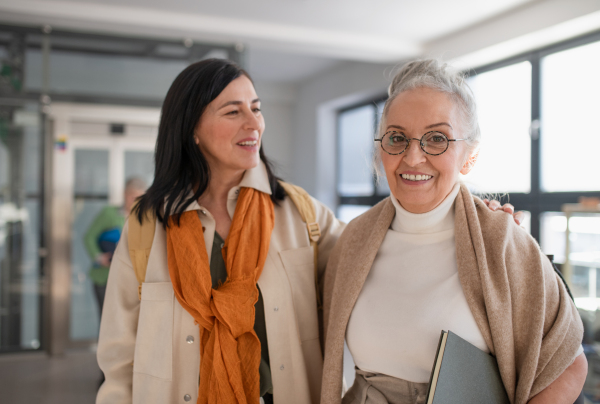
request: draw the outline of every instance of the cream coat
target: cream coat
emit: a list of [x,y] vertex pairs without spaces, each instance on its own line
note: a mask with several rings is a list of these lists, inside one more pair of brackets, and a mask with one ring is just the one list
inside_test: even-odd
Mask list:
[[[158,221],[140,302],[137,293],[137,282],[128,253],[128,223],[124,228],[110,270],[98,345],[98,362],[107,379],[98,392],[96,404],[155,403],[197,403],[200,355],[199,348],[199,330],[192,317],[179,303],[174,295],[167,264],[166,233]],[[323,363],[319,335],[314,277],[314,259],[306,227],[292,201],[287,196],[275,209],[275,227],[272,234],[268,256],[258,283],[263,296],[275,403],[318,404],[320,395]],[[315,200],[316,215],[322,234],[319,243],[319,272],[322,277],[331,250],[344,227],[325,206]],[[251,187],[266,193],[271,193],[265,166],[261,162],[258,167],[247,171],[241,183],[230,190],[228,198],[228,212],[233,218],[239,187]],[[216,223],[209,212],[194,202],[187,210],[198,210],[205,232],[205,247],[210,258]]]

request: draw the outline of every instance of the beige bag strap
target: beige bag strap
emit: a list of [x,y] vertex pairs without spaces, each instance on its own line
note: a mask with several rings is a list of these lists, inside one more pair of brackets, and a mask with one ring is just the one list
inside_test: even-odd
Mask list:
[[[150,212],[145,212],[142,223],[139,222],[136,214],[131,214],[129,218],[128,240],[129,248],[129,253],[135,274],[138,281],[138,296],[141,301],[142,284],[145,280],[148,261],[154,237],[156,221],[156,216]],[[135,212],[135,205],[132,211]]]
[[318,277],[318,246],[317,244],[321,235],[320,227],[316,220],[316,214],[314,204],[309,194],[302,188],[286,182],[279,181],[280,184],[284,189],[298,210],[302,219],[306,224],[310,243],[313,248],[314,254],[314,276],[318,309],[320,310],[322,306],[319,290]]

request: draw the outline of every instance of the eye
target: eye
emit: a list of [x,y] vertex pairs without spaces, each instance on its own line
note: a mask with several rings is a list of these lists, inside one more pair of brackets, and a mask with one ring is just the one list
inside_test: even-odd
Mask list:
[[406,137],[402,134],[395,132],[394,132],[389,135],[389,143],[392,144],[396,144],[401,143],[406,141]]
[[261,112],[261,108],[260,107],[256,107],[252,110],[256,113],[257,113]]
[[431,136],[430,141],[434,143],[442,143],[446,140],[444,136],[440,134],[435,134]]
[[237,110],[233,110],[228,112],[224,115],[229,115],[233,116],[238,114],[240,112]]

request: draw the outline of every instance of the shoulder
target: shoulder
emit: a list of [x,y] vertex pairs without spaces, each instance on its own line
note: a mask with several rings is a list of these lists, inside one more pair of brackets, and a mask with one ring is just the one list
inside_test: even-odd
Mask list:
[[391,204],[390,196],[381,201],[364,213],[360,215],[354,219],[349,223],[347,227],[348,231],[367,230],[375,226],[382,214],[394,209],[392,202]]
[[477,196],[471,196],[474,206],[487,261],[492,265],[505,268],[510,280],[522,282],[539,281],[539,276],[546,277],[552,275],[550,279],[554,277],[552,266],[541,250],[537,241],[523,228],[515,223],[512,215],[499,211],[491,211]]
[[291,209],[292,211],[297,212],[299,216],[303,216],[300,211],[304,208],[307,208],[315,214],[317,222],[329,217],[334,217],[334,215],[330,208],[310,195],[308,192],[301,187],[297,185],[282,181],[278,182],[281,184],[286,193],[285,198],[279,202],[280,207],[287,210]]
[[387,197],[364,213],[349,222],[341,236],[339,241],[340,247],[345,244],[352,243],[364,243],[368,235],[375,230],[379,230],[381,226],[389,227],[390,224],[395,214],[395,209],[389,197]]
[[121,208],[117,206],[111,205],[106,205],[102,210],[103,213],[110,214],[115,214],[120,215]]
[[539,248],[536,240],[528,234],[526,230],[515,223],[513,216],[503,211],[493,211],[487,207],[485,203],[477,196],[471,195],[474,204],[484,240],[488,243],[491,243],[504,245],[510,241],[510,245],[516,248],[532,247],[536,250]]

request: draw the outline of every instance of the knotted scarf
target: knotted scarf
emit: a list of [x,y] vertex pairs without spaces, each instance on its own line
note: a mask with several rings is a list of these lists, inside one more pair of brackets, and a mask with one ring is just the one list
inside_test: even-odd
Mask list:
[[259,368],[261,357],[260,342],[254,331],[255,307],[259,295],[256,283],[260,276],[267,256],[271,235],[274,225],[274,207],[269,195],[251,188],[241,188],[230,230],[223,249],[223,255],[228,275],[227,281],[216,289],[212,289],[209,258],[205,246],[202,225],[197,211],[184,212],[181,216],[179,227],[172,220],[167,230],[167,249],[169,273],[178,302],[193,316],[201,331],[200,356],[200,383],[197,403],[249,404],[259,402],[260,389]]

